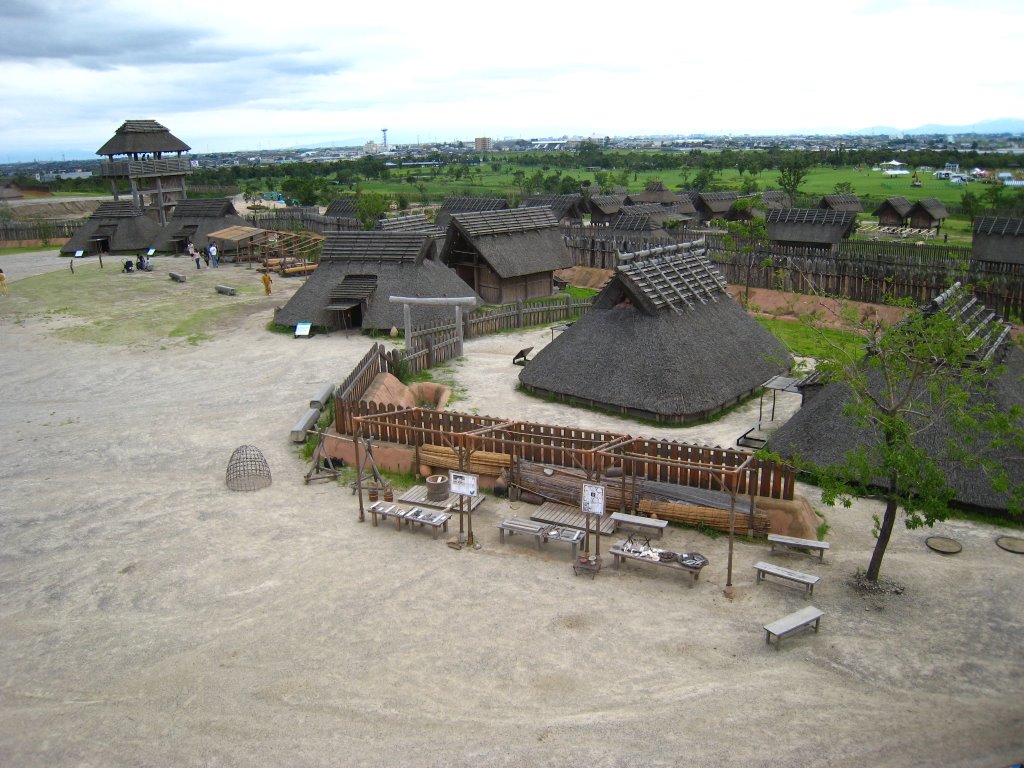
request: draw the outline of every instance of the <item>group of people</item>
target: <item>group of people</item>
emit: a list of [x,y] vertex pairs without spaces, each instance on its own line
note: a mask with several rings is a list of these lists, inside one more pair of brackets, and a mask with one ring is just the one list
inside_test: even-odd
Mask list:
[[187,250],[189,257],[194,259],[197,269],[202,269],[202,262],[205,262],[207,268],[218,268],[218,250],[216,244],[211,242],[205,249],[197,249],[190,240],[187,245]]
[[139,254],[135,262],[128,258],[124,263],[122,271],[127,273],[131,273],[135,271],[152,271],[152,261],[147,255]]

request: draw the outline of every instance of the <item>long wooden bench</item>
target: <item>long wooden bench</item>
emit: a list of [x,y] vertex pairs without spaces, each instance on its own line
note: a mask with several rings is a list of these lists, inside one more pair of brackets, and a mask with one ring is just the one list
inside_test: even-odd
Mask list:
[[809,627],[817,633],[819,629],[820,619],[825,613],[813,606],[808,606],[800,610],[768,624],[763,627],[766,632],[766,644],[770,644],[770,640],[773,635],[777,638],[776,645],[776,651],[780,647],[782,638]]
[[611,518],[614,522],[616,532],[621,527],[642,532],[643,533],[661,538],[665,529],[666,529],[669,521],[654,518],[638,516],[619,512],[611,514]]
[[772,552],[777,545],[785,549],[797,551],[813,555],[816,551],[820,560],[823,560],[823,555],[826,550],[831,549],[829,543],[822,541],[805,539],[774,534],[769,534],[767,537],[768,542],[772,544]]
[[791,569],[764,562],[758,562],[753,565],[757,573],[757,582],[764,580],[765,576],[769,574],[790,581],[804,585],[807,589],[808,595],[813,594],[813,587],[821,579],[818,576],[807,574]]
[[506,531],[511,536],[517,533],[535,536],[537,549],[540,550],[542,544],[552,540],[565,542],[571,545],[572,558],[575,560],[578,545],[582,543],[585,537],[585,531],[542,523],[517,517],[505,520],[497,526],[499,530],[500,542],[504,544]]
[[659,560],[638,552],[629,547],[625,541],[621,541],[609,547],[609,552],[613,557],[614,566],[617,570],[622,561],[628,559],[638,562],[666,567],[689,574],[691,578],[690,589],[698,581],[701,570],[707,562],[702,556],[700,566],[691,566],[685,565],[676,559],[665,561]]

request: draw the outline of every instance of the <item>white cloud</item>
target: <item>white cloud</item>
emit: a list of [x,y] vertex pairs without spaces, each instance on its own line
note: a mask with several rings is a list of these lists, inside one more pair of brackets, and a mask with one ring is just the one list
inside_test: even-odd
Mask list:
[[932,122],[970,123],[1024,113],[1024,88],[1017,59],[1024,33],[1019,4],[1008,0],[907,0],[898,3],[857,0],[839,7],[799,0],[781,5],[744,0],[728,4],[687,4],[659,0],[628,8],[530,2],[483,6],[463,0],[441,4],[403,1],[356,7],[320,0],[283,8],[280,3],[192,0],[156,5],[125,0],[85,3],[68,0],[8,0],[0,5],[0,59],[5,71],[5,94],[0,106],[0,155],[30,152],[42,157],[80,148],[98,148],[125,119],[157,119],[198,151],[378,137],[385,124],[392,142],[470,137],[715,132],[746,133],[857,129],[881,124],[905,128]]

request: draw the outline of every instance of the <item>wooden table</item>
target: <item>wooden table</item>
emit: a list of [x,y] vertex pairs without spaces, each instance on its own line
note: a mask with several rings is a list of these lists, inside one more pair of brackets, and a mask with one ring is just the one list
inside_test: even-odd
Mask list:
[[498,525],[501,544],[504,544],[505,532],[509,533],[510,537],[516,533],[520,533],[534,536],[536,541],[537,549],[540,550],[542,544],[552,540],[565,542],[571,545],[572,557],[575,561],[578,546],[585,539],[585,533],[581,530],[551,525],[521,518],[514,517],[504,521]]
[[377,526],[377,516],[380,514],[382,522],[387,520],[390,517],[394,517],[396,524],[396,530],[401,530],[402,519],[407,512],[396,504],[380,501],[378,501],[366,509],[371,514],[373,526]]
[[448,521],[451,519],[452,515],[448,513],[422,509],[417,507],[407,511],[402,518],[402,519],[409,528],[411,533],[418,523],[421,528],[429,526],[432,531],[433,538],[437,539],[437,533],[439,528],[446,532],[448,529]]
[[614,568],[618,568],[621,562],[627,559],[652,565],[662,566],[689,574],[691,578],[690,587],[691,589],[699,578],[700,573],[706,562],[698,566],[685,565],[676,559],[664,561],[657,558],[657,549],[627,546],[627,541],[623,540],[611,546],[608,552],[614,556]]

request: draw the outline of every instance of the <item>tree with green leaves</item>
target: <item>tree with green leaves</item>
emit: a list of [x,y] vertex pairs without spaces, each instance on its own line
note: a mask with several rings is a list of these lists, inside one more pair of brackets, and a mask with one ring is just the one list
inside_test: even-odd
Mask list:
[[809,171],[809,165],[804,157],[794,154],[784,159],[780,164],[778,184],[781,190],[785,192],[794,203],[798,194],[800,186],[806,178]]
[[[726,230],[724,241],[726,245],[739,255],[745,276],[743,306],[749,306],[752,278],[755,267],[764,266],[765,260],[761,255],[759,246],[767,243],[767,230],[764,216],[759,214],[759,210],[764,206],[762,195],[738,199],[734,205],[737,216],[735,220],[715,220],[715,225]],[[772,264],[769,256],[767,264]]]
[[390,208],[390,201],[382,194],[374,192],[362,192],[357,198],[356,205],[357,215],[363,230],[372,230],[380,219]]
[[[912,311],[894,326],[842,311],[843,323],[864,333],[868,351],[862,357],[821,337],[830,352],[817,362],[821,377],[846,395],[842,412],[843,429],[849,428],[851,447],[840,460],[821,466],[814,456],[797,457],[796,463],[815,470],[825,503],[849,506],[854,496],[878,497],[885,503],[884,512],[874,520],[876,541],[866,574],[867,581],[877,582],[884,557],[900,512],[908,530],[936,524],[950,516],[956,493],[950,484],[950,473],[970,472],[986,478],[998,492],[1009,494],[1011,509],[1019,513],[1024,493],[1019,464],[1024,454],[1024,411],[1018,403],[994,400],[1003,367],[982,352],[992,339],[1003,338],[1003,325],[991,322],[967,329],[958,310],[971,295],[958,284],[923,309]],[[819,315],[804,319],[818,330],[829,324]],[[839,425],[818,423],[815,428],[837,430]],[[846,440],[847,435],[834,434],[833,439]]]

